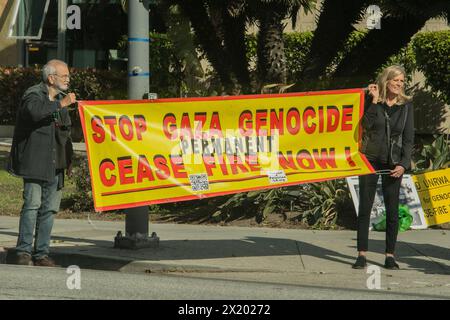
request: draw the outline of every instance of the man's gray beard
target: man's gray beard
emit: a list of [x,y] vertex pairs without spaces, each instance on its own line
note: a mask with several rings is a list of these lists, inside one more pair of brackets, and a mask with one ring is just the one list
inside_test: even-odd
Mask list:
[[58,86],[56,87],[59,91],[66,92],[64,91],[68,90],[68,86],[64,87]]

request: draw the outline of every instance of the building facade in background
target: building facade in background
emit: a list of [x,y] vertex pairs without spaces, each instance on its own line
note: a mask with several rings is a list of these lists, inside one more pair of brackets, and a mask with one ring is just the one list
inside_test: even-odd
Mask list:
[[[127,32],[127,17],[119,0],[98,1],[76,0],[67,0],[67,6],[76,5],[80,10],[77,18],[80,23],[77,28],[70,29],[71,25],[66,31],[66,55],[65,59],[71,66],[81,68],[93,67],[103,69],[126,69],[126,61],[118,55],[118,45],[121,39]],[[16,1],[10,0],[0,0],[0,66],[24,66],[41,65],[53,58],[57,58],[58,18],[58,0],[48,0],[48,7],[42,29],[42,35],[40,39],[22,40],[8,38],[9,27],[14,18]],[[32,1],[28,0],[27,5],[31,7],[28,11],[34,10]],[[70,12],[67,16],[69,20],[77,12]],[[47,0],[40,0],[41,3],[46,3]],[[74,19],[68,21],[73,23]]]
[[[126,57],[120,55],[119,44],[123,36],[127,34],[127,16],[122,6],[122,0],[67,0],[67,6],[75,5],[80,8],[81,18],[80,29],[66,30],[66,60],[71,66],[80,68],[93,67],[104,69],[117,69],[126,70]],[[58,0],[37,0],[41,2],[48,2],[48,9],[43,26],[41,39],[25,40],[10,39],[7,37],[9,28],[14,15],[14,6],[17,0],[0,0],[0,66],[23,66],[40,65],[57,56]],[[316,13],[319,12],[322,1],[318,1],[316,6],[315,13],[306,14],[302,9],[299,13],[295,29],[287,20],[285,32],[295,32],[313,31],[316,26]],[[430,19],[421,31],[450,30],[449,25],[445,19]],[[361,30],[366,28],[365,18],[354,27]],[[249,27],[249,33],[256,33],[256,27]],[[32,0],[20,0],[27,2],[31,4]]]

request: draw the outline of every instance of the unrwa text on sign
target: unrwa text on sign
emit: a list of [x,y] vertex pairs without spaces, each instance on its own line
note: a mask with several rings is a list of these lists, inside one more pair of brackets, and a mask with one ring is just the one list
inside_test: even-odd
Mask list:
[[424,213],[425,218],[428,226],[450,222],[450,168],[448,169],[433,171],[418,175],[413,176],[417,192],[418,192]]

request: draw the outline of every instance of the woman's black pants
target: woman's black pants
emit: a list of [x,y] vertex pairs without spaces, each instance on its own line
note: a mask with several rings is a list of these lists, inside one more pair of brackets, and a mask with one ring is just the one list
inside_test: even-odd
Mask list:
[[[374,200],[379,175],[373,174],[367,175],[359,176],[359,206],[357,230],[357,251],[368,251],[368,241],[370,217]],[[382,190],[386,211],[386,253],[394,254],[398,231],[398,226],[399,194],[402,177],[398,178],[394,178],[387,174],[382,174]],[[375,171],[379,170],[394,169],[386,164],[370,161]]]

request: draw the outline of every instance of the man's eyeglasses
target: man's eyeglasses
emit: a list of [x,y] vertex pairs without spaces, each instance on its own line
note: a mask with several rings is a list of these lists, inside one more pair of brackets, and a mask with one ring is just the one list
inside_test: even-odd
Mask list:
[[69,75],[65,75],[51,74],[58,77],[64,80],[70,80],[70,76]]

